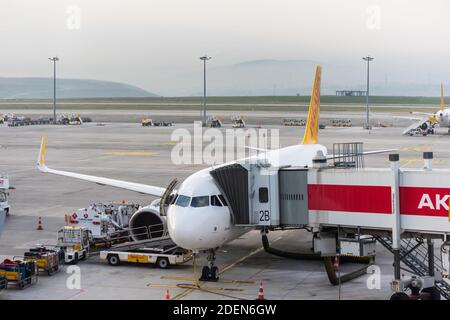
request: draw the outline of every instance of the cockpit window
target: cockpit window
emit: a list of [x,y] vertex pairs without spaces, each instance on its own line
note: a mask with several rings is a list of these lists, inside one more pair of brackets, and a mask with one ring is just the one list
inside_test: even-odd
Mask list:
[[222,205],[222,204],[219,199],[217,195],[212,195],[211,198],[211,206],[216,206],[221,207]]
[[186,207],[189,206],[189,205],[191,198],[187,196],[183,195],[179,195],[176,200],[175,205],[182,207]]
[[218,195],[218,196],[223,205],[224,206],[228,206],[224,196],[221,194]]
[[194,197],[192,198],[191,207],[202,207],[209,206],[209,196],[197,196],[199,197]]

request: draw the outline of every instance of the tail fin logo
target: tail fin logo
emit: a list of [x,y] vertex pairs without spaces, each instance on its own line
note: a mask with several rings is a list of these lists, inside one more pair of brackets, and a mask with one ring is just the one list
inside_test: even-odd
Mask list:
[[444,94],[443,89],[443,85],[441,82],[441,111],[444,111],[445,106],[444,103]]
[[318,128],[320,105],[320,95],[321,73],[321,66],[317,66],[315,76],[311,97],[306,127],[305,133],[301,144],[316,144],[318,140]]

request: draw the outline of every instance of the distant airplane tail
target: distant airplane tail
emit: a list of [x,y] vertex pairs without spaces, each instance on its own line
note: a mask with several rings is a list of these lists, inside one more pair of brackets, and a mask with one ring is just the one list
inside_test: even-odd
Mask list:
[[444,94],[443,89],[443,85],[441,82],[441,104],[440,108],[441,106],[441,111],[444,111],[445,106],[444,103]]
[[321,66],[317,66],[316,69],[315,76],[310,102],[308,115],[305,132],[301,144],[316,144],[318,140],[319,119],[320,103],[320,95],[321,73]]

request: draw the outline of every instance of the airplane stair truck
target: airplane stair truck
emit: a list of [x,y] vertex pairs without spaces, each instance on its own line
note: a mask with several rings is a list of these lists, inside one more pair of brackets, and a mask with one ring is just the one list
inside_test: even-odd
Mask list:
[[[252,227],[261,230],[264,247],[271,253],[297,258],[323,259],[330,282],[335,285],[367,273],[367,266],[340,277],[335,272],[336,259],[347,259],[371,264],[375,255],[375,239],[394,253],[394,280],[391,284],[394,293],[390,299],[423,299],[450,298],[450,283],[448,279],[450,272],[450,243],[446,240],[450,231],[450,213],[449,209],[450,187],[450,170],[432,170],[431,163],[433,156],[431,152],[424,152],[425,168],[420,170],[399,168],[399,154],[389,154],[391,169],[363,169],[362,143],[353,143],[335,149],[354,151],[344,154],[334,153],[333,163],[329,165],[320,150],[314,159],[312,168],[296,167],[274,167],[263,159],[249,159],[214,169],[210,173],[228,202],[235,226]],[[313,252],[291,253],[271,248],[266,236],[269,231],[278,229],[305,229],[313,233]],[[418,256],[415,246],[407,243],[420,238],[432,247],[433,240],[443,240],[441,263],[431,250]],[[400,278],[401,262],[406,265],[414,276],[410,278]],[[411,295],[406,294],[405,290],[411,290]]]

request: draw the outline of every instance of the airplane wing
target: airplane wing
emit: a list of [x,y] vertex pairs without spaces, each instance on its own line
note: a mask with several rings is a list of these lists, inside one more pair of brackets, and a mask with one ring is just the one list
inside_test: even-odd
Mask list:
[[269,149],[261,148],[258,147],[244,146],[245,150],[246,149],[262,152],[266,152],[270,151]]
[[166,188],[136,183],[119,180],[88,175],[76,173],[65,171],[55,170],[50,168],[45,165],[46,137],[45,134],[42,138],[39,156],[37,164],[38,169],[42,172],[46,173],[50,173],[54,174],[78,179],[93,182],[102,185],[106,185],[124,189],[134,191],[141,193],[148,194],[161,197],[165,193]]
[[414,114],[426,116],[431,117],[435,116],[436,115],[432,113],[418,112],[410,112],[410,114]]
[[399,119],[404,119],[414,121],[419,121],[423,120],[423,122],[425,118],[410,117],[402,116],[395,116],[392,118]]

